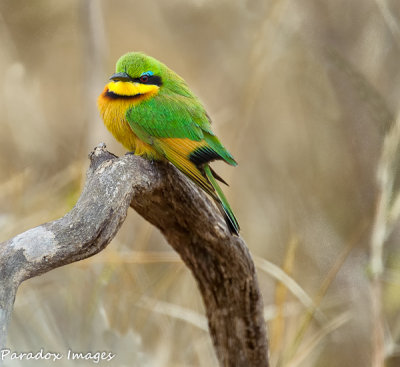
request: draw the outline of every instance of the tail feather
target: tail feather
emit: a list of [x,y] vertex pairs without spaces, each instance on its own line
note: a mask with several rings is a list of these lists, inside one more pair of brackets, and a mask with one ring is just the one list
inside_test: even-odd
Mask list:
[[240,228],[237,220],[227,200],[217,182],[217,179],[226,184],[224,180],[213,171],[205,161],[200,167],[181,153],[171,141],[160,140],[157,141],[158,147],[165,157],[181,171],[192,180],[214,199],[226,222],[229,229],[232,234],[239,235]]
[[238,222],[224,194],[212,173],[211,169],[208,165],[204,165],[204,171],[209,181],[214,188],[217,194],[218,198],[219,199],[215,199],[215,200],[232,234],[239,235],[240,227]]
[[221,177],[210,167],[211,172],[214,178],[223,183],[227,186],[229,186],[229,184]]

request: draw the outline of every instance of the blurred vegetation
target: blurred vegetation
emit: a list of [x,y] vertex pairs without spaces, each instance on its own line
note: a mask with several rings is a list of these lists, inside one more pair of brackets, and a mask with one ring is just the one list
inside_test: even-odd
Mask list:
[[[383,156],[384,141],[400,112],[400,3],[394,0],[312,1],[181,0],[136,2],[126,0],[100,1],[0,0],[0,235],[2,241],[31,227],[64,215],[79,197],[90,150],[102,140],[116,155],[125,153],[105,129],[96,111],[96,98],[113,72],[116,59],[127,51],[141,50],[163,61],[184,78],[206,106],[218,135],[240,164],[236,169],[217,163],[215,168],[232,184],[226,192],[242,226],[242,234],[256,260],[270,336],[273,366],[369,366],[379,350],[385,354],[388,367],[400,365],[400,229],[394,220],[388,228],[386,212],[377,210],[387,186],[379,184],[379,166],[387,158],[392,183],[390,197],[398,194],[398,148]],[[19,292],[10,329],[9,348],[22,351],[43,349],[57,352],[110,350],[117,354],[114,366],[212,366],[217,364],[207,331],[203,306],[191,274],[155,229],[131,210],[120,232],[106,250],[94,258],[67,266],[24,283]],[[387,229],[382,239],[384,271],[371,274],[370,254],[381,225]],[[378,279],[379,293],[372,291],[371,278]],[[372,337],[381,327],[381,341],[375,344]],[[9,366],[27,366],[35,362],[14,362]],[[376,314],[371,300],[379,306]]]

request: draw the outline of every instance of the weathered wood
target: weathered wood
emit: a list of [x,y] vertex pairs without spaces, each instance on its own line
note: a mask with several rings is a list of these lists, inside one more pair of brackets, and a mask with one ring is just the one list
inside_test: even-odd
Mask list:
[[7,323],[10,317],[16,291],[21,282],[60,266],[89,257],[104,249],[117,232],[125,218],[130,204],[141,215],[159,229],[173,248],[178,252],[197,280],[206,308],[210,331],[221,366],[268,366],[267,345],[262,302],[253,262],[244,241],[239,237],[231,236],[219,212],[203,193],[170,164],[159,162],[150,162],[137,156],[129,155],[118,158],[106,151],[104,145],[99,145],[91,155],[91,164],[87,174],[86,183],[80,198],[74,208],[62,218],[31,229],[5,242],[0,245],[0,348],[5,345]]

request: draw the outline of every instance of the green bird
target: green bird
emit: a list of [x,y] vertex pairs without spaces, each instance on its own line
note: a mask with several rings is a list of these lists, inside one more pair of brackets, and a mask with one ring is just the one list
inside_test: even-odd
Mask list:
[[210,168],[209,163],[215,160],[222,160],[233,166],[238,165],[233,157],[221,143],[212,131],[210,118],[198,98],[192,93],[183,79],[165,65],[157,60],[140,52],[132,52],[126,54],[119,59],[116,65],[116,73],[112,75],[102,94],[98,97],[98,106],[105,125],[117,140],[126,148],[135,154],[153,160],[168,160],[214,199],[225,219],[231,233],[238,235],[240,227],[236,218],[226,198],[216,180],[226,183]]

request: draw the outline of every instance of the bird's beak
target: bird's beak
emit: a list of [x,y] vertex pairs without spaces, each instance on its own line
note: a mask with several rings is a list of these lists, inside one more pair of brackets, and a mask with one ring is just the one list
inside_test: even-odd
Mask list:
[[110,78],[110,80],[117,81],[131,81],[132,79],[127,73],[123,72],[113,74]]

